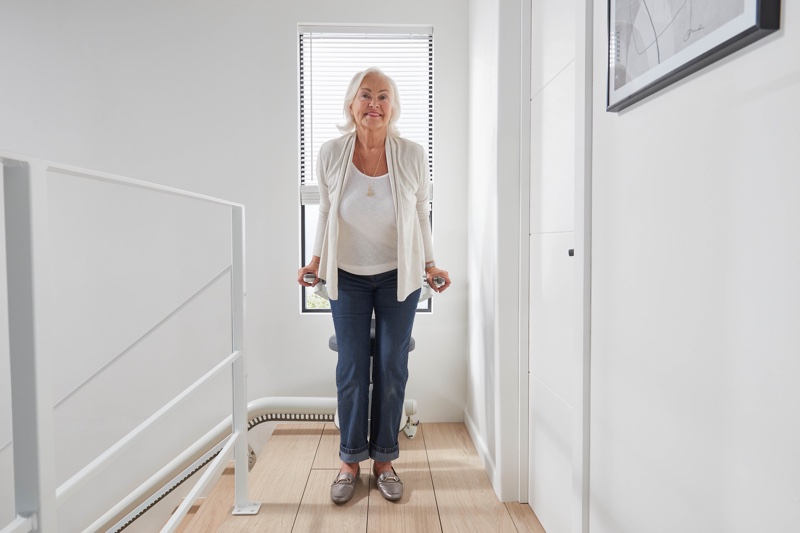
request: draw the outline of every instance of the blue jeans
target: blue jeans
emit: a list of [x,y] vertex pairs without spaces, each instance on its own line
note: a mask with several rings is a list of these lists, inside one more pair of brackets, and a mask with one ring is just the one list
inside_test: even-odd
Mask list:
[[[340,433],[340,459],[348,463],[356,463],[370,458],[383,462],[391,461],[399,457],[398,436],[408,375],[408,351],[413,323],[419,299],[419,290],[412,293],[402,302],[397,301],[397,270],[374,275],[357,275],[338,269],[338,300],[330,300],[338,348],[336,375]],[[375,348],[371,350],[370,329],[373,310],[376,323]],[[373,356],[373,386],[371,407],[369,397],[371,352]]]

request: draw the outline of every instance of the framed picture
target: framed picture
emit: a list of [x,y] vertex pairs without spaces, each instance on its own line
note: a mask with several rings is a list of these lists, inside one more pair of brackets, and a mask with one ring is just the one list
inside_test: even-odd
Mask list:
[[690,74],[755,41],[778,29],[780,17],[780,0],[609,0],[609,50],[607,111],[619,111]]

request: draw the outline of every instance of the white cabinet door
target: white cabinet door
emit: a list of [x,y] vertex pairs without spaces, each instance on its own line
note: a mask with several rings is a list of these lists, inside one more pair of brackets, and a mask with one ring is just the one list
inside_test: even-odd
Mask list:
[[529,370],[529,501],[537,516],[548,533],[569,533],[571,525],[572,507],[573,452],[572,415],[576,392],[575,356],[578,347],[575,335],[575,258],[569,255],[569,250],[573,248],[574,236],[572,232],[533,235],[531,242],[531,289]]
[[529,441],[528,500],[547,533],[571,533],[576,499],[573,490],[573,419],[581,381],[577,374],[580,343],[576,334],[577,324],[575,278],[577,261],[567,253],[574,247],[575,213],[576,125],[576,2],[572,0],[544,0],[532,3],[531,42],[530,252],[529,365]]

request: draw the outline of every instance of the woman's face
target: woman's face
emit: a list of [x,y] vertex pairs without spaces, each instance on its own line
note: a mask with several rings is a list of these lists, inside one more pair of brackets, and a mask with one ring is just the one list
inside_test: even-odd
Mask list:
[[362,81],[350,108],[358,131],[363,129],[375,131],[386,128],[392,115],[392,97],[390,84],[383,78],[373,74],[367,74]]

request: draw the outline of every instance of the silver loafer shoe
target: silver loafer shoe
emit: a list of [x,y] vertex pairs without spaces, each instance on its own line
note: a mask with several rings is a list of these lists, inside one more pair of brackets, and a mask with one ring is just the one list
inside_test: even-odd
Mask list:
[[356,481],[359,477],[360,473],[360,464],[354,477],[351,473],[339,473],[331,486],[330,493],[331,501],[337,504],[342,504],[348,502],[354,495],[356,488]]
[[396,501],[402,498],[403,494],[403,482],[396,473],[393,467],[391,472],[384,472],[379,475],[373,470],[376,476],[376,482],[378,490],[385,499],[391,501]]

